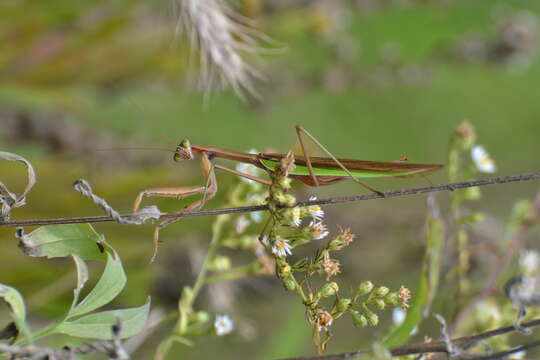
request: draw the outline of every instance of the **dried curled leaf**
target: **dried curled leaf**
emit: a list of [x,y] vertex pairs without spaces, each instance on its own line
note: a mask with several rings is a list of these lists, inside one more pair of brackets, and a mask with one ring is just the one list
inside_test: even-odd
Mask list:
[[28,179],[27,184],[24,190],[21,194],[17,194],[10,191],[4,183],[0,181],[0,202],[1,206],[0,213],[0,222],[8,221],[12,209],[26,204],[26,196],[35,184],[36,180],[35,172],[30,162],[23,157],[14,153],[4,152],[0,151],[0,159],[11,161],[15,161],[22,162],[27,168],[27,177]]

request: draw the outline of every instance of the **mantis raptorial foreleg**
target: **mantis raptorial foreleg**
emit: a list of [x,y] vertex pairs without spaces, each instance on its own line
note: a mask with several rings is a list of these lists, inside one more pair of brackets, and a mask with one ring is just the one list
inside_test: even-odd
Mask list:
[[133,207],[133,212],[137,212],[144,197],[150,197],[169,198],[182,199],[194,195],[201,194],[205,192],[205,186],[184,186],[182,187],[171,187],[155,188],[147,189],[139,193],[134,202]]
[[[189,204],[177,213],[189,210],[198,210],[202,208],[206,202],[213,198],[217,192],[217,182],[214,171],[214,167],[211,162],[207,154],[203,152],[201,155],[201,167],[207,182],[205,186],[178,187],[160,188],[147,189],[141,192],[135,200],[133,206],[134,212],[138,211],[143,197],[146,196],[150,197],[173,198],[180,199],[199,194],[203,194],[203,198]],[[157,249],[159,242],[159,231],[163,228],[179,220],[181,217],[164,220],[156,226],[153,237],[154,245],[154,252],[150,261],[153,262],[157,254]]]
[[350,171],[323,145],[312,135],[306,130],[302,127],[298,125],[295,126],[296,131],[303,153],[310,176],[316,187],[318,185],[318,181],[316,175],[314,174],[311,162],[310,157],[307,153],[303,143],[302,134],[303,133],[306,135],[320,148],[355,182],[369,190],[377,194],[384,196],[384,193],[372,187],[361,181],[352,175]]

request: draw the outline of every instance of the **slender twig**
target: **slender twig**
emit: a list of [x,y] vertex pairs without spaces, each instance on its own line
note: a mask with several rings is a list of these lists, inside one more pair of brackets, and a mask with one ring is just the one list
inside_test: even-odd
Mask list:
[[[433,341],[429,342],[420,343],[393,348],[389,350],[392,356],[401,356],[418,354],[437,353],[447,353],[447,343],[444,341]],[[452,345],[460,349],[466,350],[471,348],[483,341],[490,338],[514,332],[516,331],[515,326],[507,326],[475,335],[457,338],[450,340]],[[356,351],[347,353],[310,357],[301,357],[282,359],[283,360],[338,360],[355,359],[362,355],[370,353],[366,351]],[[523,345],[504,352],[505,355],[520,351],[526,348],[529,348],[540,345],[537,341],[529,344]],[[480,355],[476,357],[470,357],[469,360],[490,359],[496,359],[501,358],[503,353],[499,353],[488,356],[484,355]],[[540,319],[536,319],[522,324],[524,328],[532,328],[540,326]]]
[[[372,194],[336,197],[300,202],[295,206],[324,205],[328,205],[351,202],[396,197],[449,190],[450,191],[466,188],[525,181],[540,180],[540,173],[532,173],[509,176],[497,177],[438,185],[389,191],[382,194]],[[0,226],[29,226],[59,224],[109,222],[114,220],[108,216],[92,216],[90,217],[64,218],[48,219],[23,220],[2,222]],[[239,207],[217,209],[188,211],[183,211],[176,213],[167,213],[161,214],[160,220],[175,218],[198,216],[210,216],[222,214],[239,213],[259,211],[263,211],[268,209],[267,205]],[[125,214],[124,216],[131,216],[134,214]]]
[[485,285],[481,292],[477,295],[458,313],[450,327],[450,333],[453,333],[458,327],[471,313],[479,302],[492,294],[499,279],[510,263],[513,257],[522,246],[526,235],[529,231],[531,227],[539,221],[540,205],[540,189],[536,195],[526,221],[523,222],[519,228],[514,234],[509,243],[505,248],[504,253],[496,261]]
[[7,356],[11,359],[58,360],[74,360],[78,358],[74,355],[84,355],[92,353],[99,353],[107,355],[109,360],[129,360],[129,357],[118,341],[97,341],[95,342],[82,344],[71,348],[66,346],[62,349],[53,349],[48,347],[32,345],[17,345],[0,343],[0,356]]

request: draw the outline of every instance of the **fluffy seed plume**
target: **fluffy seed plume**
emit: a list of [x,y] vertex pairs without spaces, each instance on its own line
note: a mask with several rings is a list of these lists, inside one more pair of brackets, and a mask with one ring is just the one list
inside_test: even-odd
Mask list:
[[245,56],[256,56],[260,51],[258,41],[262,40],[269,41],[266,37],[258,32],[249,24],[249,20],[236,13],[222,0],[176,0],[179,21],[178,27],[189,41],[193,51],[198,49],[200,58],[200,72],[199,87],[207,94],[215,88],[222,88],[231,87],[237,95],[243,98],[246,92],[256,96],[252,83],[255,78],[261,78],[260,73],[246,62]]

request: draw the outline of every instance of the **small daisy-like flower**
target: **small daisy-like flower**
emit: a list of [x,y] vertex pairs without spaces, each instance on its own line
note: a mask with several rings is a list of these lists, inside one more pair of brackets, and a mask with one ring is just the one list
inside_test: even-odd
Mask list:
[[534,273],[538,269],[540,262],[540,255],[537,251],[533,250],[521,250],[519,259],[519,263],[521,267],[525,272],[529,274]]
[[496,170],[495,162],[493,160],[482,146],[474,146],[471,151],[471,156],[478,170],[479,171],[485,173],[494,173]]
[[[309,205],[311,206],[307,206],[307,208],[311,216],[316,220],[322,220],[324,216],[324,212],[319,205]],[[309,199],[309,201],[312,201],[317,200],[317,197],[313,196],[312,195]]]
[[329,233],[325,224],[324,225],[321,221],[315,222],[316,221],[311,221],[309,225],[310,230],[311,234],[315,240],[320,240],[326,237]]
[[400,303],[400,307],[404,309],[405,309],[411,306],[409,304],[408,301],[410,300],[411,296],[410,290],[407,288],[403,286],[401,286],[398,292],[398,295]]
[[268,237],[267,235],[263,235],[261,239],[260,237],[260,241],[261,241],[263,245],[268,246],[269,246],[269,242]]
[[394,324],[397,326],[401,325],[404,321],[406,317],[406,312],[404,309],[400,308],[394,308],[392,315],[392,319]]
[[232,319],[227,315],[216,315],[216,317],[214,323],[214,327],[216,334],[216,335],[221,336],[228,334],[234,330],[234,323]]
[[295,227],[296,225],[296,227],[300,226],[302,220],[301,215],[301,209],[298,207],[296,207],[291,210],[292,212],[292,221]]
[[289,243],[289,240],[280,238],[280,239],[275,240],[275,241],[272,247],[272,253],[279,257],[284,257],[292,254],[292,247]]

